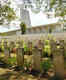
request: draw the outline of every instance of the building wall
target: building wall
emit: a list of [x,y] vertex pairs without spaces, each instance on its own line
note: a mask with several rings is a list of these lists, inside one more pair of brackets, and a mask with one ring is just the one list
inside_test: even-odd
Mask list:
[[[44,33],[49,33],[50,27],[52,29],[52,33],[56,33],[63,32],[63,23],[62,25],[60,24],[56,24],[58,25],[53,25],[41,26],[37,27],[27,28],[26,33],[27,34],[36,34],[41,33],[39,34]],[[17,30],[15,31],[7,32],[7,34],[6,32],[7,36],[18,35],[16,36],[21,35],[21,30]]]
[[24,21],[27,26],[31,26],[30,15],[29,16],[29,11],[26,10],[21,7],[20,10],[20,14],[21,20],[23,23]]
[[53,25],[55,26],[51,25],[53,26],[42,26],[34,28],[31,28],[27,29],[26,34],[31,34],[44,33],[49,33],[49,30],[52,29],[52,33],[61,32],[63,32],[63,25]]

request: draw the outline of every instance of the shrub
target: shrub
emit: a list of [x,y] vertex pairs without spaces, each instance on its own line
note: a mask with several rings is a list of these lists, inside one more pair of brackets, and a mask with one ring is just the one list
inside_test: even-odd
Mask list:
[[[47,56],[51,56],[51,46],[50,46],[50,40],[45,40],[45,46],[43,51],[43,56],[46,56],[47,57]],[[48,55],[46,56],[46,55]]]
[[21,34],[25,34],[26,32],[26,24],[22,22],[20,24],[21,30]]
[[44,52],[48,53],[48,56],[52,55],[51,54],[51,49],[50,45],[45,45]]
[[46,60],[41,62],[41,67],[45,74],[46,73],[47,73],[49,69],[50,69],[52,64],[51,63],[50,59],[48,59]]
[[7,63],[12,65],[16,64],[16,58],[14,57],[12,58],[8,58],[8,62]]

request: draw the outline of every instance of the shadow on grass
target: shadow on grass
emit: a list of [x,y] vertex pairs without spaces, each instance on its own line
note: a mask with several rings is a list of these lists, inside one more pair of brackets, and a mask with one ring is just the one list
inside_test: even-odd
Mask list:
[[13,77],[14,80],[18,80],[19,75],[13,72],[11,72],[7,71],[7,72],[1,75],[0,76],[0,80],[13,80],[11,78]]

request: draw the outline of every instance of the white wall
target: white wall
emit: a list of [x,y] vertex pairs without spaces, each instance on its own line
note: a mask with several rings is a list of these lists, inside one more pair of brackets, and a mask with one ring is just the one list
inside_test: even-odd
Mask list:
[[29,16],[29,11],[26,10],[21,7],[20,10],[20,14],[21,20],[23,23],[24,21],[27,26],[31,26],[30,15]]

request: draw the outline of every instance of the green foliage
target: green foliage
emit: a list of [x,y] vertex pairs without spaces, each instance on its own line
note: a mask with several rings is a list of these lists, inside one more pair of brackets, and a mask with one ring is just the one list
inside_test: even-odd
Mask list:
[[24,65],[25,66],[23,66],[25,71],[28,71],[31,66],[31,62],[27,62],[25,59]]
[[48,70],[51,68],[51,64],[52,66],[50,59],[46,59],[48,60],[45,60],[41,62],[41,65],[42,71],[43,69],[45,73],[49,71]]
[[45,56],[47,53],[47,56],[50,56],[51,54],[51,50],[50,41],[49,40],[45,40],[45,44],[43,56]]
[[[64,17],[66,14],[66,9],[64,5],[63,4],[62,0],[58,0],[58,4],[57,5],[54,9],[55,9],[55,16],[59,16]],[[56,4],[56,0],[51,0],[50,7],[53,8]]]
[[[45,45],[44,52],[49,54],[48,55],[49,57],[51,54],[51,49],[50,45]],[[45,55],[45,54],[44,53],[44,55]]]
[[50,7],[52,8],[56,1],[57,0],[50,0]]
[[24,67],[25,67],[29,68],[31,64],[30,62],[26,62],[24,63]]
[[45,44],[48,45],[49,45],[50,41],[49,40],[45,40]]
[[0,33],[0,36],[7,36],[7,33]]
[[14,9],[10,7],[10,3],[5,3],[3,6],[0,2],[0,25],[4,24],[5,22],[5,21],[9,23],[13,20],[15,20],[16,19],[16,15]]
[[59,5],[62,5],[62,0],[59,0]]
[[12,58],[8,58],[8,62],[6,62],[12,65],[16,63],[16,58],[14,57]]
[[56,3],[57,1],[58,3],[58,5],[61,6],[62,4],[62,0],[50,0],[50,7],[53,7]]
[[21,33],[24,34],[26,33],[26,24],[22,22],[20,24],[21,29]]

